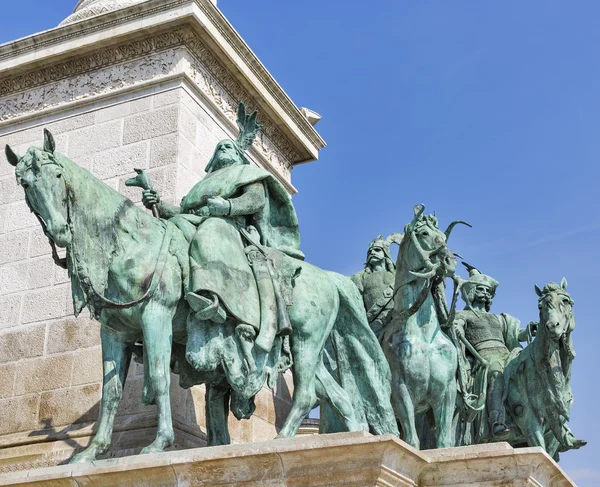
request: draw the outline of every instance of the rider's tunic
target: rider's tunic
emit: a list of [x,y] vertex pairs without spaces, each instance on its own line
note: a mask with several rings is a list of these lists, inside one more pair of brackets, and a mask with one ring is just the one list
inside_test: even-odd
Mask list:
[[351,278],[358,288],[363,298],[363,302],[367,313],[367,319],[371,328],[378,338],[381,339],[385,323],[385,319],[393,309],[393,301],[392,299],[395,276],[395,272],[385,270],[372,272],[370,269],[364,269]]
[[520,321],[518,319],[506,314],[499,315],[485,312],[479,312],[476,314],[470,310],[464,310],[456,313],[456,319],[464,320],[465,324],[464,329],[465,338],[470,342],[477,351],[488,363],[491,371],[503,371],[512,350],[516,348],[521,348],[518,338]]

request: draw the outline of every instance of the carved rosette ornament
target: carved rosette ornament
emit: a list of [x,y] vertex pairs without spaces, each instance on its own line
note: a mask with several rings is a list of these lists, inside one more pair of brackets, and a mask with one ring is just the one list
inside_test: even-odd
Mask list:
[[73,13],[60,24],[61,26],[66,25],[91,17],[124,8],[137,4],[142,3],[147,0],[80,0],[75,8]]

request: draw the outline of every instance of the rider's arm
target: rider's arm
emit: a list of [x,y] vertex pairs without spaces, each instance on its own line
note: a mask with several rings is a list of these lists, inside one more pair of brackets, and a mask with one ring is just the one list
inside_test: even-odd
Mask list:
[[238,197],[229,199],[230,207],[230,216],[251,215],[257,213],[264,208],[266,201],[265,190],[262,182],[258,182],[247,185],[243,189],[243,194]]
[[536,336],[537,329],[538,323],[536,322],[530,322],[527,328],[519,329],[518,338],[519,342],[527,342],[531,340],[531,338]]
[[174,216],[182,213],[182,209],[180,206],[172,205],[166,203],[161,201],[158,205],[159,216],[164,219],[168,219]]

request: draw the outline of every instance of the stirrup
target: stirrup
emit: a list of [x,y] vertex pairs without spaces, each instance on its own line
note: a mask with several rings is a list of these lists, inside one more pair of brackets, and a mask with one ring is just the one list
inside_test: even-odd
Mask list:
[[188,292],[185,297],[187,302],[195,312],[195,317],[200,320],[205,321],[212,321],[217,324],[221,324],[225,322],[227,317],[226,312],[220,304],[217,296],[214,294],[212,302],[210,299],[192,292]]

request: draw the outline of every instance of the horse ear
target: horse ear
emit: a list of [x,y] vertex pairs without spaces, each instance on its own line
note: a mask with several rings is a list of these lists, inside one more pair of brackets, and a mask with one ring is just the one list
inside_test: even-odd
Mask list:
[[560,284],[562,289],[565,290],[566,290],[568,283],[565,277],[563,277]]
[[5,154],[6,156],[8,161],[11,165],[16,167],[20,159],[20,157],[13,151],[11,147],[7,144],[5,148]]
[[55,140],[53,136],[48,129],[44,129],[44,151],[51,153],[54,153],[56,146]]
[[536,285],[535,286],[535,291],[538,296],[541,297],[542,295],[543,294],[541,289]]

